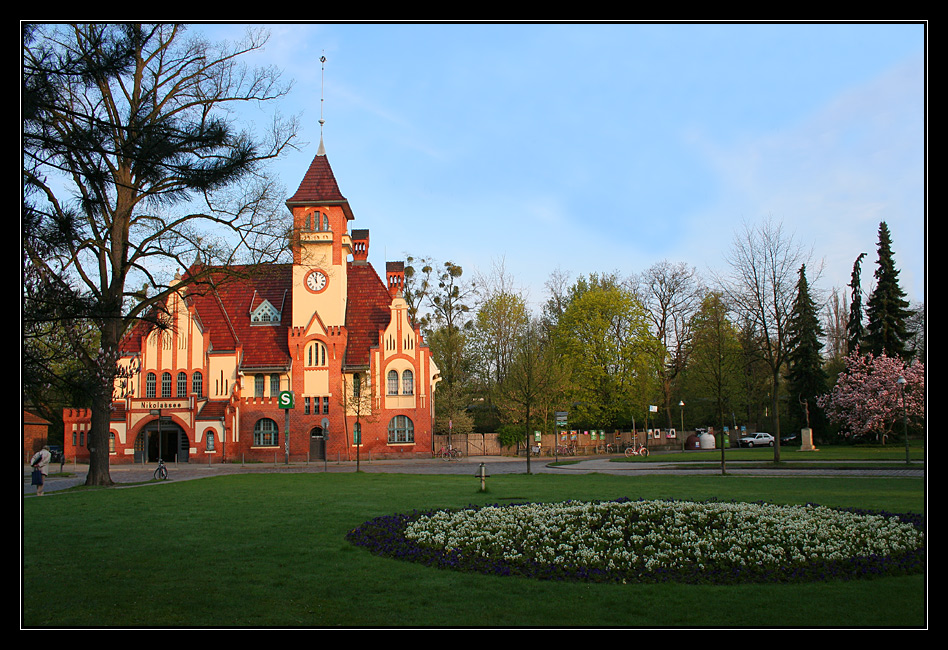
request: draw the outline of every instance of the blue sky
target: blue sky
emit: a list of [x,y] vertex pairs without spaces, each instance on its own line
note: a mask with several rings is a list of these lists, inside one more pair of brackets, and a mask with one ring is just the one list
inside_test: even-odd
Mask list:
[[[325,55],[324,143],[339,184],[355,212],[355,227],[371,229],[370,261],[381,271],[386,261],[426,255],[485,272],[500,261],[534,303],[543,302],[547,277],[557,268],[576,276],[593,272],[640,273],[661,259],[692,264],[705,276],[717,268],[743,224],[771,217],[814,253],[811,269],[823,262],[822,276],[809,279],[818,292],[848,285],[854,259],[864,251],[862,288],[872,287],[879,221],[888,222],[902,287],[914,303],[925,300],[926,204],[926,33],[919,24],[327,24],[273,23],[268,47],[252,61],[276,65],[296,86],[280,110],[302,115],[304,148],[280,162],[278,172],[292,194],[318,147],[321,86],[320,56]],[[215,38],[240,36],[244,24],[193,26]]]

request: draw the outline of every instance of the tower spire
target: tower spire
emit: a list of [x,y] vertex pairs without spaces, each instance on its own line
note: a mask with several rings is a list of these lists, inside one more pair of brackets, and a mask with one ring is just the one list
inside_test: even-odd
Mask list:
[[325,156],[325,149],[323,141],[323,126],[325,122],[323,115],[324,91],[324,75],[326,58],[324,54],[320,57],[321,67],[321,86],[320,109],[320,117],[319,121],[320,127],[320,142],[317,153],[318,156]]

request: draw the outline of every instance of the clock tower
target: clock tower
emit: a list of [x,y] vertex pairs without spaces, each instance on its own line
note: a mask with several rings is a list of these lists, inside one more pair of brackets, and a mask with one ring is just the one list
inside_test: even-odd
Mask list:
[[315,317],[326,328],[345,325],[348,282],[347,277],[347,260],[352,251],[352,239],[348,231],[348,222],[354,218],[346,198],[341,194],[322,146],[320,147],[297,191],[286,203],[293,216],[292,250],[293,254],[293,294],[292,327],[297,328],[309,328]]

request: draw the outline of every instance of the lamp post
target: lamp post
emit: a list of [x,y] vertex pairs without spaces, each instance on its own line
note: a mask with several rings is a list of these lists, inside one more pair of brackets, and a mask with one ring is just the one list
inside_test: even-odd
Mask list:
[[681,400],[679,404],[681,416],[681,430],[682,436],[684,433],[683,416],[683,412],[684,402],[682,401]]
[[902,409],[903,423],[903,430],[906,455],[906,463],[910,464],[909,445],[907,431],[907,414],[905,404],[905,400],[904,389],[906,381],[903,376],[899,376],[896,382],[899,388]]

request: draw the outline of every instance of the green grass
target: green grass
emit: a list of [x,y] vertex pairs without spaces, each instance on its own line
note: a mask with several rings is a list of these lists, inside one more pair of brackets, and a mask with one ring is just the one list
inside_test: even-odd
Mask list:
[[488,492],[478,493],[479,483],[474,477],[350,473],[236,475],[119,489],[77,491],[23,499],[22,625],[26,627],[195,627],[540,626],[680,626],[881,627],[926,625],[924,575],[833,583],[722,586],[555,583],[458,573],[375,556],[344,541],[347,531],[376,516],[419,509],[520,501],[552,501],[622,497],[763,500],[779,503],[816,503],[898,511],[924,512],[923,480],[903,478],[780,478],[729,476],[498,475],[488,479]]

